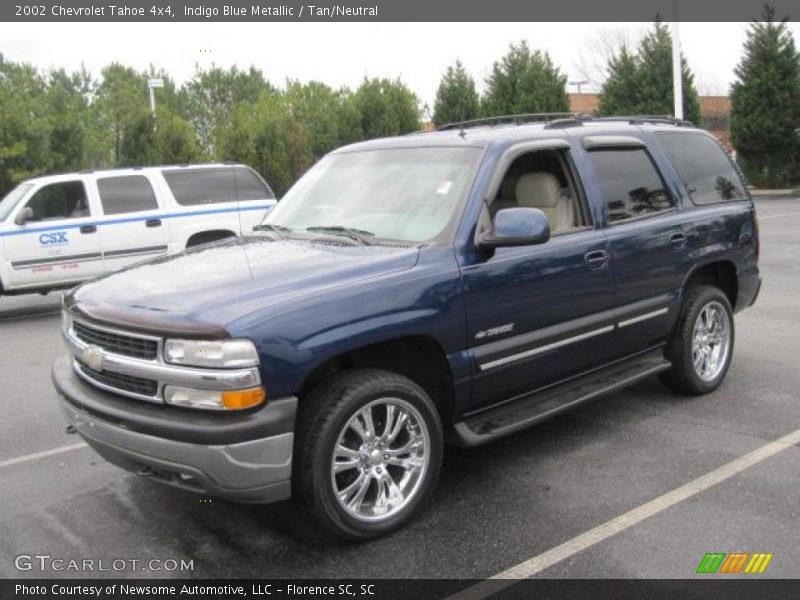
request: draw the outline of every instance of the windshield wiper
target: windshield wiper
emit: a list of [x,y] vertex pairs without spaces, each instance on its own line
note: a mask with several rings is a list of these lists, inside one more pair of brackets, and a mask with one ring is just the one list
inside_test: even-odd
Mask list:
[[362,243],[366,245],[374,245],[372,238],[376,235],[372,232],[359,229],[336,225],[332,225],[330,226],[317,226],[307,227],[306,231],[312,232],[327,233],[327,234],[344,236]]
[[253,232],[262,231],[267,231],[274,232],[282,236],[287,233],[291,233],[291,229],[283,226],[272,224],[266,223],[262,223],[253,227]]

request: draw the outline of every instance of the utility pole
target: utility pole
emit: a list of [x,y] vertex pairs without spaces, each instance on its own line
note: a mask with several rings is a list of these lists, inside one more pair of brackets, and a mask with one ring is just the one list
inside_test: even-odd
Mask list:
[[153,78],[149,79],[147,83],[149,91],[150,107],[154,117],[155,115],[155,94],[154,92],[155,88],[164,88],[164,80],[160,78]]
[[671,23],[672,53],[673,87],[674,103],[674,117],[681,120],[684,118],[683,111],[682,68],[681,59],[681,50],[679,32],[679,24],[677,20],[677,0],[675,0],[675,20]]

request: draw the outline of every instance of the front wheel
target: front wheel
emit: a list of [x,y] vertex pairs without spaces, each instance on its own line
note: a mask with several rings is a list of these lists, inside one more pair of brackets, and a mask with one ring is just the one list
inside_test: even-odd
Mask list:
[[356,540],[363,540],[383,535],[404,525],[417,511],[431,493],[440,470],[443,442],[442,427],[434,404],[422,388],[403,376],[378,370],[359,370],[346,373],[319,387],[307,397],[298,424],[294,466],[294,495],[329,529],[340,536]]
[[732,309],[727,297],[720,289],[710,286],[697,286],[688,291],[683,312],[675,336],[666,349],[666,355],[672,364],[672,368],[661,375],[662,382],[675,391],[689,395],[699,395],[711,392],[718,388],[725,376],[730,365],[733,349],[735,333]]

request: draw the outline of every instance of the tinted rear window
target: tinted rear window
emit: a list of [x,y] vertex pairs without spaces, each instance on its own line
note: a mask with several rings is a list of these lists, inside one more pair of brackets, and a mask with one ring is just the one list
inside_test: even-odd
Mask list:
[[598,175],[608,210],[608,219],[609,223],[645,216],[669,209],[673,206],[673,200],[648,154],[642,149],[605,149],[591,151],[590,156]]
[[97,185],[105,215],[111,215],[158,209],[158,204],[151,184],[145,176],[140,175],[113,177],[97,179]]
[[233,202],[240,200],[251,200],[270,199],[274,198],[273,193],[254,172],[244,167],[229,168],[183,169],[167,170],[163,172],[165,178],[177,202],[184,206],[216,203]]
[[239,200],[259,200],[274,199],[274,193],[255,172],[248,168],[244,167],[234,167],[235,177],[236,189]]
[[177,202],[182,205],[198,205],[214,203],[233,202],[237,201],[232,168],[213,168],[211,169],[180,169],[164,171],[164,176]]
[[658,138],[666,153],[686,187],[693,202],[700,205],[745,199],[746,195],[744,186],[732,162],[715,140],[703,134],[694,134],[660,133]]

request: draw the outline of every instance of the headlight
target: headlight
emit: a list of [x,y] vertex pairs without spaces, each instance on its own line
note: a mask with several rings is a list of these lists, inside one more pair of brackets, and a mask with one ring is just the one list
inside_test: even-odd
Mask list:
[[255,366],[259,364],[258,354],[253,342],[245,339],[208,341],[204,340],[193,340],[167,339],[164,348],[164,359],[168,362],[174,364],[220,368],[231,368]]

